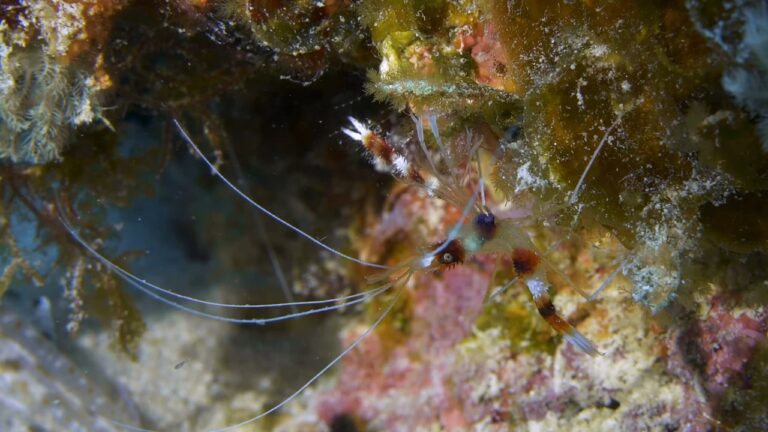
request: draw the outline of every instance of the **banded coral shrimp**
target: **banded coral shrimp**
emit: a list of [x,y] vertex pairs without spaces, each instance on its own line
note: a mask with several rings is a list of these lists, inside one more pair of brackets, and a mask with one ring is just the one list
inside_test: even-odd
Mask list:
[[[541,315],[554,329],[563,334],[568,341],[590,355],[599,355],[596,347],[558,314],[548,294],[550,284],[546,278],[542,254],[536,248],[528,236],[510,220],[498,219],[487,205],[479,160],[477,164],[480,180],[480,203],[469,216],[472,224],[451,234],[432,251],[416,259],[415,264],[405,264],[409,269],[406,273],[421,270],[434,270],[441,267],[450,268],[470,260],[475,254],[493,254],[510,257],[515,271],[515,278],[523,281],[528,288]],[[426,178],[418,167],[412,167],[406,158],[383,139],[354,118],[349,118],[355,130],[345,129],[346,134],[363,145],[371,155],[377,168],[388,171],[426,189],[428,193],[460,207],[462,202],[467,201],[467,208],[473,207],[475,197],[465,199],[461,186],[461,181],[450,175],[443,175],[432,160],[425,142],[422,118],[413,117],[417,132],[417,140],[426,157],[430,177]],[[438,129],[436,116],[429,114],[428,119],[431,131],[447,165],[449,174],[459,170],[462,164],[456,160],[456,155],[447,154]],[[470,148],[467,154],[476,155],[480,142]],[[577,193],[581,185],[581,181],[572,196],[573,203],[578,199]],[[472,145],[472,136],[468,130],[466,140]],[[466,210],[459,223],[462,227]],[[591,162],[586,168],[582,181],[589,169]],[[617,123],[606,132],[607,136]],[[463,166],[470,162],[464,159]],[[596,158],[601,146],[595,152]]]
[[[380,313],[369,327],[355,338],[344,350],[295,392],[262,413],[235,424],[213,430],[228,430],[243,427],[282,408],[316,381],[367,338],[385,319],[414,275],[442,271],[464,263],[479,254],[493,254],[506,255],[518,278],[522,279],[532,294],[538,311],[551,326],[564,334],[567,340],[588,354],[597,355],[597,349],[565,320],[557,314],[547,291],[549,283],[544,268],[544,254],[538,252],[528,236],[509,220],[495,217],[486,201],[484,186],[481,178],[475,187],[468,187],[467,183],[473,178],[473,155],[477,154],[479,142],[473,142],[472,136],[468,131],[465,142],[471,144],[464,154],[442,154],[443,161],[448,161],[448,174],[438,170],[427,149],[421,119],[416,122],[417,142],[426,158],[421,169],[413,156],[408,157],[358,121],[351,119],[353,129],[343,130],[347,135],[362,142],[380,170],[388,171],[413,185],[417,185],[428,193],[455,205],[462,213],[448,231],[447,237],[421,253],[392,266],[380,264],[349,256],[330,247],[287,222],[250,198],[221,173],[192,140],[180,123],[174,121],[180,135],[207,166],[228,188],[250,204],[312,243],[342,258],[382,271],[380,275],[370,278],[373,288],[356,294],[324,300],[257,305],[208,301],[171,291],[141,279],[112,262],[79,236],[65,208],[60,209],[61,222],[77,241],[105,268],[118,274],[125,282],[152,298],[174,308],[205,318],[237,324],[267,324],[339,309],[370,300],[395,289],[391,299],[379,308]],[[268,318],[252,319],[227,316],[193,308],[184,304],[237,310],[282,307],[309,307],[308,310]],[[430,115],[427,119],[438,146],[446,151],[437,127],[437,117]],[[125,424],[118,424],[129,430],[148,430]],[[481,169],[478,161],[477,174],[481,177]],[[503,289],[516,281],[512,279]]]
[[[238,324],[263,324],[280,321],[321,312],[335,310],[362,302],[391,289],[396,284],[392,282],[384,282],[374,289],[340,298],[326,300],[260,305],[253,305],[210,302],[170,291],[136,277],[112,262],[81,238],[71,224],[66,210],[62,208],[60,212],[61,222],[77,241],[106,269],[116,272],[125,282],[152,298],[172,307],[192,314],[219,321]],[[198,305],[239,310],[264,308],[306,306],[322,306],[303,312],[299,312],[263,319],[239,319],[214,314],[198,310],[179,304],[180,301]],[[223,430],[238,428],[254,421],[275,411],[287,403],[322,375],[366,337],[362,335],[358,339],[291,396],[267,411],[240,424],[225,428]],[[381,269],[389,267],[351,257],[333,249],[284,221],[272,213],[267,213],[316,245],[359,264]],[[266,210],[237,189],[230,181],[226,179],[202,153],[196,150],[205,162],[222,181],[230,188],[258,208]],[[382,321],[395,302],[393,299],[366,334]],[[197,148],[180,125],[179,131],[195,149]],[[122,427],[133,430],[145,430],[125,424],[117,423]]]

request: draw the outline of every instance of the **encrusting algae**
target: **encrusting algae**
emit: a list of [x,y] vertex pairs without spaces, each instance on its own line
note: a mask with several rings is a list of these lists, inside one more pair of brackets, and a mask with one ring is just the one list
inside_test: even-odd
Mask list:
[[5,2],[0,11],[3,19],[0,23],[0,139],[0,156],[16,163],[43,163],[59,160],[74,128],[89,125],[99,120],[103,121],[100,95],[112,85],[109,75],[105,72],[102,50],[109,34],[111,21],[126,2],[119,0],[100,1],[96,0],[69,2],[25,0],[17,2]]
[[[243,430],[760,430],[768,427],[761,409],[768,387],[759,369],[766,358],[768,218],[768,7],[763,0],[642,2],[636,1],[379,0],[269,1],[193,0],[21,0],[0,4],[0,145],[2,302],[24,311],[30,298],[52,298],[56,333],[37,366],[13,367],[14,359],[0,359],[0,373],[37,386],[23,374],[56,370],[56,355],[94,358],[128,397],[103,396],[118,405],[135,403],[140,415],[123,415],[145,429],[209,430],[237,424],[280,406],[266,421],[241,424]],[[246,326],[309,310],[300,304],[254,317],[243,305],[330,299],[328,309],[354,311],[356,303],[368,301],[363,314],[328,319],[304,316],[265,329]],[[230,190],[236,187],[275,214],[248,217]],[[335,357],[342,364],[288,405],[281,404]],[[187,312],[168,312],[177,303],[229,323],[199,322]],[[171,292],[147,287],[142,269],[157,274]],[[8,347],[33,343],[8,329],[0,340]],[[84,411],[74,405],[61,416],[85,428]],[[189,159],[187,144],[201,155],[213,154],[209,167]],[[170,243],[141,258],[129,248],[149,252],[153,236]],[[276,214],[293,224],[293,231],[271,229]],[[287,361],[289,351],[305,345],[302,359]],[[146,302],[159,295],[167,303],[151,309]],[[184,250],[176,261],[168,259],[173,244]],[[134,280],[116,267],[137,269]],[[31,398],[30,406],[59,411]],[[330,348],[340,328],[341,347]],[[13,393],[16,403],[27,403],[23,393]],[[67,387],[75,372],[58,378]],[[225,315],[220,305],[241,308]],[[506,244],[483,248],[500,237]]]

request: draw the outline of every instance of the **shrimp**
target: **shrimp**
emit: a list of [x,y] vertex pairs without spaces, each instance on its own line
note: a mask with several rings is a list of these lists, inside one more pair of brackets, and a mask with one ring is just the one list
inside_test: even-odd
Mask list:
[[[329,299],[265,304],[245,304],[216,302],[181,293],[158,285],[134,274],[114,262],[98,250],[103,246],[99,243],[91,244],[81,236],[76,226],[78,218],[73,208],[64,205],[55,193],[55,206],[60,224],[75,242],[103,268],[114,273],[130,287],[142,294],[169,307],[200,318],[241,325],[264,325],[337,310],[368,301],[393,289],[397,290],[374,322],[356,339],[291,395],[270,408],[240,423],[216,429],[222,431],[238,429],[273,413],[290,402],[316,381],[363,341],[384,319],[397,302],[402,290],[415,272],[421,269],[417,264],[419,259],[410,260],[399,265],[389,266],[360,259],[343,253],[310,235],[266,208],[251,198],[218,170],[214,163],[209,160],[178,121],[173,121],[181,137],[210,169],[212,174],[224,183],[230,190],[256,209],[314,245],[327,251],[337,257],[359,265],[383,271],[380,277],[371,279],[372,288],[358,293]],[[290,313],[264,318],[243,318],[230,316],[224,311],[258,310],[267,308],[291,308]],[[107,421],[126,430],[145,431],[153,430],[121,422],[98,413],[93,413],[98,420]],[[469,210],[470,204],[465,211],[465,217]]]
[[[141,293],[172,308],[203,318],[237,324],[263,325],[336,310],[368,301],[390,291],[395,291],[374,321],[342,351],[293,393],[268,409],[238,423],[214,429],[218,431],[234,430],[255,422],[277,411],[293,400],[337,364],[377,328],[390,312],[414,274],[448,269],[467,262],[477,255],[490,254],[511,258],[517,279],[525,283],[541,316],[569,342],[588,354],[595,356],[600,354],[593,344],[557,313],[549,295],[550,284],[546,276],[544,255],[538,251],[526,233],[509,219],[497,218],[488,206],[479,161],[476,169],[479,179],[474,187],[470,186],[473,174],[469,159],[479,152],[480,142],[472,139],[471,133],[467,131],[467,141],[470,145],[465,154],[450,153],[442,141],[435,116],[430,115],[427,120],[447,169],[439,170],[426,145],[421,118],[415,117],[417,140],[425,158],[423,164],[418,164],[416,155],[407,155],[387,142],[382,135],[373,131],[357,119],[350,117],[351,128],[342,129],[343,133],[362,144],[377,170],[390,173],[407,184],[421,188],[430,195],[463,209],[459,220],[451,227],[443,241],[433,244],[424,251],[393,266],[368,261],[345,254],[325,244],[256,202],[220,172],[195,143],[177,119],[173,121],[181,137],[217,178],[233,192],[253,207],[308,241],[342,259],[381,271],[368,279],[371,288],[355,294],[323,300],[302,301],[268,304],[245,304],[214,302],[166,289],[133,274],[116,264],[98,251],[100,245],[89,244],[79,234],[73,223],[71,211],[59,204],[59,220],[75,241],[98,262]],[[291,307],[290,313],[268,318],[236,318],[218,311]],[[127,430],[152,431],[106,418],[111,422]]]
[[[431,158],[425,142],[422,119],[414,116],[418,142],[427,160],[426,169],[421,169],[408,163],[408,159],[382,137],[355,118],[349,117],[353,129],[342,129],[345,134],[362,144],[378,170],[391,172],[394,176],[402,178],[407,182],[424,188],[427,192],[459,207],[461,201],[469,201],[461,220],[469,216],[471,222],[450,235],[430,252],[424,255],[414,263],[409,264],[411,272],[423,270],[432,271],[442,268],[450,268],[468,261],[476,255],[493,254],[502,257],[511,258],[516,279],[525,283],[541,316],[553,329],[562,334],[567,341],[591,356],[601,355],[594,344],[558,313],[549,294],[550,284],[543,264],[545,259],[525,232],[510,219],[497,219],[486,203],[479,161],[477,165],[480,178],[480,204],[474,207],[475,199],[467,199],[460,179],[450,174],[460,171],[457,159],[448,153],[439,133],[436,116],[430,113],[428,120],[432,134],[443,158],[448,166],[448,175],[441,173]],[[605,142],[604,138],[571,197],[571,202],[575,203],[588,170]],[[471,147],[470,154],[479,151],[479,142]],[[606,135],[617,125],[618,119],[608,131]],[[470,133],[467,142],[473,142]],[[428,177],[421,171],[428,171]],[[471,209],[470,215],[465,214]]]

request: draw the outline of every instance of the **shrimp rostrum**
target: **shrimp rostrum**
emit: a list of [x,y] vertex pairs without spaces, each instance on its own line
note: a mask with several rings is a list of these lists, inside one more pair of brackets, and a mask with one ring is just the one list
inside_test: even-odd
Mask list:
[[427,193],[464,210],[461,219],[444,240],[419,257],[409,260],[386,273],[399,279],[416,272],[451,268],[469,261],[475,255],[492,254],[511,262],[514,269],[514,281],[519,280],[527,286],[539,313],[546,322],[569,342],[587,354],[595,356],[600,354],[592,342],[579,332],[557,312],[549,293],[551,284],[547,276],[544,254],[537,249],[527,233],[510,218],[497,218],[487,204],[479,159],[477,163],[478,185],[473,189],[466,186],[473,158],[480,150],[480,140],[473,140],[471,132],[467,131],[466,150],[463,154],[451,153],[440,136],[435,115],[430,113],[426,119],[438,148],[442,166],[435,163],[425,141],[424,118],[413,116],[418,143],[425,163],[415,163],[400,149],[393,146],[380,134],[372,130],[355,118],[349,118],[353,129],[343,129],[344,133],[362,144],[377,170],[389,172],[405,182],[425,189]]

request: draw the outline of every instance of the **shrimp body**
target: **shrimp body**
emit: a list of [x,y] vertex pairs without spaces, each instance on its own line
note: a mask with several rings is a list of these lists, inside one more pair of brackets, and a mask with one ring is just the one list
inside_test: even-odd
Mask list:
[[[512,219],[497,219],[486,204],[479,161],[477,168],[478,185],[471,194],[467,185],[473,181],[471,159],[480,146],[467,131],[468,150],[462,153],[444,146],[437,130],[437,119],[431,115],[428,122],[443,157],[438,164],[432,160],[424,140],[424,133],[420,117],[416,125],[419,143],[426,159],[406,154],[401,146],[393,146],[382,136],[366,127],[363,123],[351,118],[352,129],[343,129],[344,134],[361,143],[377,170],[390,173],[408,185],[422,188],[429,196],[441,199],[463,210],[460,220],[454,223],[443,242],[436,244],[426,252],[391,266],[349,256],[315,238],[256,202],[224,176],[196,145],[178,121],[173,121],[182,138],[225,185],[253,207],[306,240],[338,257],[360,265],[381,270],[377,275],[367,279],[374,288],[358,293],[330,299],[267,304],[225,303],[203,299],[158,286],[120,267],[98,251],[99,245],[86,242],[74,227],[71,220],[77,220],[73,211],[56,199],[59,221],[66,232],[97,262],[140,292],[170,307],[202,318],[243,325],[262,325],[336,310],[369,300],[386,292],[394,292],[371,325],[342,351],[294,392],[269,408],[242,421],[215,430],[221,432],[241,428],[275,412],[293,400],[341,360],[378,327],[393,308],[414,274],[451,268],[469,261],[477,255],[495,255],[510,259],[515,273],[513,281],[520,280],[525,283],[541,316],[569,342],[590,355],[600,354],[593,344],[558,314],[549,294],[550,284],[544,267],[545,257],[538,251],[526,232],[516,225]],[[231,311],[291,307],[291,312],[265,318],[242,318],[230,316]],[[132,430],[152,431],[104,417],[109,423]]]
[[591,342],[558,314],[549,294],[549,289],[551,285],[548,281],[543,264],[543,257],[538,253],[529,237],[510,220],[500,220],[495,238],[485,243],[479,252],[484,253],[511,253],[512,260],[516,275],[524,281],[530,292],[539,313],[550,326],[562,334],[571,343],[590,355],[595,356],[600,353]]
[[543,263],[543,258],[536,250],[534,245],[526,233],[508,219],[497,220],[491,212],[477,214],[470,225],[463,228],[457,239],[449,240],[443,252],[433,258],[428,267],[452,267],[465,261],[478,254],[493,254],[511,259],[515,272],[515,276],[524,282],[532,296],[535,305],[542,318],[554,329],[560,333],[571,343],[586,353],[595,356],[600,354],[593,344],[566,320],[558,314],[549,294],[550,286]]
[[[466,189],[462,187],[463,182],[452,175],[459,167],[455,155],[443,154],[443,160],[449,161],[448,174],[440,172],[427,153],[421,119],[414,117],[419,144],[424,151],[428,162],[424,170],[408,163],[409,159],[383,137],[352,117],[350,121],[354,129],[343,129],[344,133],[362,144],[377,169],[381,171],[387,171],[410,184],[423,188],[431,195],[442,199],[462,208],[464,202],[470,201],[466,210],[474,210],[465,216],[471,217],[471,223],[462,224],[458,232],[432,247],[430,251],[418,258],[403,263],[400,268],[410,277],[412,273],[424,270],[435,270],[442,267],[451,268],[467,261],[478,254],[492,254],[511,259],[515,272],[515,278],[524,282],[531,294],[538,312],[549,325],[564,336],[566,340],[588,354],[595,356],[600,354],[593,344],[557,312],[549,293],[550,283],[543,265],[544,259],[527,234],[510,219],[497,219],[485,204],[473,209],[474,198],[468,199]],[[437,129],[435,116],[431,116],[429,120],[433,135],[442,152],[446,151]]]

